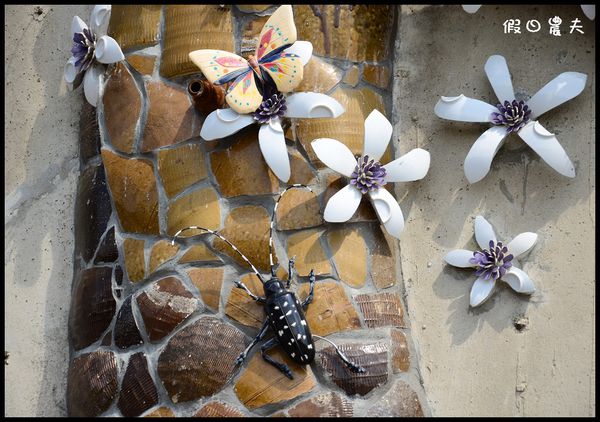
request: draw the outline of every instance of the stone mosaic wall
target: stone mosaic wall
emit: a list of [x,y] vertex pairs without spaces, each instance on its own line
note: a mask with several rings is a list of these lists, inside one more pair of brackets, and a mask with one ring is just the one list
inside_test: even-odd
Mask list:
[[[318,137],[332,137],[345,143],[356,153],[361,153],[365,118],[375,108],[391,117],[391,74],[396,8],[392,6],[293,6],[299,39],[312,41],[315,50],[299,90],[331,94],[347,109],[340,118],[291,121],[285,129],[294,183],[310,184],[315,193],[292,189],[282,199],[276,216],[275,251],[281,264],[295,256],[297,275],[291,284],[302,300],[308,294],[308,271],[317,273],[314,300],[305,314],[313,333],[334,339],[351,359],[368,369],[366,374],[353,374],[343,366],[328,343],[317,342],[315,363],[303,367],[294,363],[276,347],[269,354],[289,365],[295,377],[292,381],[263,360],[256,346],[242,367],[234,367],[235,358],[253,338],[265,317],[262,307],[232,285],[238,279],[261,296],[262,286],[226,244],[208,235],[169,243],[175,231],[193,224],[217,230],[239,247],[261,271],[269,271],[268,245],[269,221],[278,193],[285,188],[268,169],[259,151],[256,127],[251,126],[224,140],[205,142],[198,135],[204,116],[195,110],[185,87],[199,73],[186,54],[201,47],[249,53],[253,50],[260,30],[275,6],[188,5],[184,6],[113,6],[109,32],[123,47],[127,61],[108,70],[103,99],[96,110],[85,103],[81,116],[81,172],[76,209],[75,273],[69,323],[71,361],[68,378],[68,407],[70,416],[122,415],[127,416],[417,416],[429,414],[410,337],[398,260],[398,243],[382,232],[372,206],[365,200],[349,224],[326,224],[322,217],[325,201],[343,186],[341,179],[317,161],[309,142]],[[396,135],[382,162],[393,159]],[[279,275],[287,279],[287,265],[280,266]]]

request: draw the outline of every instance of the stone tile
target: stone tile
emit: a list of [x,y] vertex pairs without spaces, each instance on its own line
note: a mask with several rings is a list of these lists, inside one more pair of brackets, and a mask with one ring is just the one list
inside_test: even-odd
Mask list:
[[230,6],[222,8],[216,5],[165,5],[164,39],[160,71],[161,76],[169,78],[196,73],[201,73],[199,68],[192,63],[188,56],[189,52],[200,49],[213,49],[235,52],[232,14]]
[[139,54],[133,54],[126,57],[127,62],[137,71],[142,75],[151,76],[153,72],[155,65],[156,60],[156,56],[151,56]]
[[176,277],[166,277],[152,284],[137,297],[137,303],[150,341],[155,342],[160,340],[169,334],[190,315],[196,310],[198,304],[197,300]]
[[380,88],[384,89],[388,87],[390,80],[390,71],[387,66],[366,64],[365,63],[363,71],[363,79],[367,82],[372,84]]
[[[234,320],[244,325],[259,328],[261,327],[266,317],[263,305],[252,299],[244,290],[234,287],[231,291],[225,309],[225,314]],[[255,274],[251,273],[240,278],[240,281],[246,285],[248,289],[258,296],[264,297],[264,290],[262,284]]]
[[89,167],[82,172],[78,186],[76,202],[74,207],[75,211],[75,216],[74,227],[76,227],[75,234],[75,253],[80,254],[86,262],[91,260],[101,238],[106,230],[108,221],[112,213],[112,207],[105,176],[104,166],[99,166]]
[[[335,281],[320,281],[315,284],[313,300],[305,312],[305,316],[312,333],[317,335],[324,336],[337,332],[362,328],[358,314],[350,302],[341,284]],[[302,300],[307,297],[309,289],[308,283],[303,283],[298,290],[298,297]]]
[[390,40],[393,31],[394,15],[394,5],[296,5],[294,15],[299,39],[309,41],[313,43],[315,54],[322,56],[335,58],[357,62],[370,61],[382,61],[388,57]]
[[274,413],[268,417],[275,418],[279,418],[288,417],[288,416],[284,411],[281,411]]
[[264,11],[273,5],[258,5],[246,4],[242,4],[240,5],[236,5],[237,8],[241,11],[245,13],[259,13]]
[[186,90],[159,82],[152,82],[146,81],[146,90],[148,98],[148,112],[141,145],[140,152],[147,152],[162,147],[172,145],[190,138],[194,136],[192,131],[196,113],[192,105]]
[[366,294],[356,295],[354,298],[362,313],[366,324],[369,328],[373,328],[387,326],[404,327],[403,310],[400,296],[396,293],[386,293]]
[[317,382],[309,365],[300,365],[291,360],[278,346],[267,352],[275,360],[286,364],[293,373],[294,379],[290,380],[281,372],[263,359],[260,353],[255,353],[247,364],[246,370],[242,373],[234,387],[234,391],[241,402],[249,409],[255,409],[270,404],[285,402],[310,391],[316,386]]
[[311,169],[308,163],[304,158],[297,150],[298,149],[292,148],[294,149],[288,149],[290,161],[290,167],[291,175],[287,185],[297,184],[312,185],[316,180],[316,176],[315,172]]
[[288,414],[292,417],[352,417],[354,412],[352,403],[345,398],[334,392],[329,392],[327,393],[320,394],[310,399],[301,402],[292,408],[288,410]]
[[158,394],[157,389],[148,370],[148,364],[145,356],[142,352],[131,355],[121,386],[121,390],[119,394],[118,406],[123,416],[129,417],[138,416],[158,403]]
[[177,244],[171,245],[171,240],[159,240],[152,248],[150,257],[149,268],[149,274],[153,273],[159,266],[166,262],[170,260],[176,255],[179,250],[179,246]]
[[110,347],[112,343],[112,332],[109,331],[104,337],[101,343],[101,347],[102,346]]
[[161,5],[113,5],[112,7],[110,23],[108,31],[108,35],[112,36],[119,44],[124,51],[132,47],[145,47],[158,43],[159,36],[161,9]]
[[116,265],[114,269],[114,271],[115,281],[118,286],[121,286],[122,285],[123,275],[123,271],[120,265]]
[[412,390],[410,386],[401,380],[397,380],[393,387],[374,405],[367,410],[367,416],[382,417],[420,417],[424,416],[420,402],[416,393]]
[[100,154],[100,148],[101,140],[99,130],[96,108],[84,100],[81,105],[81,111],[79,125],[79,155],[81,163],[83,164],[87,163],[90,159]]
[[207,404],[200,409],[193,417],[214,417],[218,418],[227,417],[244,417],[247,415],[245,413],[225,403],[214,401]]
[[261,153],[258,142],[258,125],[252,125],[247,129],[243,130],[234,135],[236,141],[232,146],[225,150],[216,151],[210,154],[211,167],[223,197],[232,197],[240,195],[256,195],[277,193],[279,189],[278,179],[269,169]]
[[241,50],[242,53],[249,53],[254,54],[256,47],[258,43],[258,38],[263,27],[265,23],[266,23],[270,16],[263,16],[259,17],[257,16],[252,19],[247,21],[242,29]]
[[391,329],[392,353],[392,368],[394,373],[405,372],[409,370],[410,364],[410,354],[407,343],[405,334],[401,330],[397,329]]
[[276,228],[279,230],[290,230],[299,229],[317,226],[323,224],[324,220],[320,211],[320,205],[317,197],[315,193],[304,189],[291,189],[285,193],[279,202],[276,215]]
[[360,77],[360,71],[358,67],[359,66],[353,65],[352,67],[347,70],[346,71],[345,76],[344,74],[343,82],[350,85],[354,87],[358,84]]
[[184,255],[180,258],[179,263],[181,264],[202,261],[221,261],[205,244],[202,243],[191,246]]
[[158,373],[173,403],[185,402],[212,395],[221,390],[233,375],[235,368],[235,361],[237,357],[245,348],[245,336],[240,330],[213,317],[204,317],[181,330],[172,337],[158,359]]
[[207,307],[218,313],[221,294],[221,287],[223,283],[224,272],[224,268],[195,268],[187,271],[193,283],[198,289],[203,302]]
[[204,155],[200,149],[199,144],[190,144],[175,148],[158,151],[158,169],[165,191],[170,199],[171,198],[193,184],[207,178],[207,172]]
[[158,196],[152,163],[148,160],[123,158],[106,149],[102,149],[102,158],[106,167],[108,181],[114,203],[123,231],[141,234],[158,234],[159,230],[158,215]]
[[[336,193],[348,184],[347,178],[336,174],[329,174],[326,179],[326,188],[323,194],[322,205],[322,213],[323,213],[329,199]],[[363,195],[360,205],[355,213],[347,222],[366,222],[379,221],[373,206],[367,196]]]
[[302,276],[307,276],[312,268],[315,275],[332,274],[332,269],[321,245],[320,238],[324,232],[312,229],[310,230],[305,230],[293,233],[288,236],[287,243],[287,255],[290,257],[295,257],[295,268],[298,274]]
[[116,311],[116,302],[112,293],[112,267],[94,267],[80,272],[73,291],[69,321],[69,331],[74,349],[79,350],[86,347],[99,340],[110,324]]
[[123,243],[125,266],[129,280],[134,283],[143,280],[145,276],[144,240],[140,240],[131,238],[126,238]]
[[[258,269],[266,272],[270,270],[269,255],[269,240],[270,216],[264,208],[259,206],[250,205],[248,206],[242,206],[231,210],[225,221],[224,229],[220,231],[221,235],[237,247],[239,251],[247,257]],[[215,249],[224,253],[232,257],[243,268],[250,271],[248,264],[228,245],[218,238],[215,238],[213,245]],[[277,262],[275,255],[274,262]]]
[[396,273],[395,246],[397,240],[391,237],[380,228],[373,229],[374,241],[370,248],[371,254],[371,275],[373,282],[377,289],[384,289],[395,285],[397,280]]
[[367,267],[367,250],[365,242],[357,229],[345,228],[329,231],[327,237],[332,255],[340,280],[352,287],[357,289],[365,286]]
[[114,329],[114,341],[116,346],[121,349],[126,349],[133,346],[137,346],[143,344],[144,342],[142,338],[132,310],[132,298],[130,295],[122,304],[117,316]]
[[313,92],[324,93],[328,92],[342,80],[342,71],[335,66],[326,62],[320,58],[313,55],[310,60],[305,66],[302,81],[294,91],[297,92]]
[[[118,63],[112,72],[105,86],[103,95],[104,115],[105,124],[109,137],[111,145],[119,151],[132,154],[135,141],[135,132],[142,109],[142,99],[141,94],[130,72],[123,63]],[[122,112],[127,109],[126,113]]]
[[68,417],[89,417],[98,416],[109,408],[116,396],[118,387],[117,374],[117,364],[115,356],[112,352],[106,352],[102,351],[85,354],[72,360],[68,373],[67,398]]
[[[178,199],[169,206],[168,215],[168,233],[171,237],[179,230],[193,225],[207,228],[213,230],[218,230],[221,225],[221,211],[218,197],[216,191],[209,187],[196,190]],[[200,234],[200,230],[189,230],[181,234],[181,238]]]
[[388,376],[388,367],[387,345],[380,343],[373,344],[338,344],[341,351],[353,362],[363,367],[367,371],[364,373],[354,373],[349,370],[336,353],[334,348],[330,346],[323,349],[319,354],[321,363],[331,378],[332,381],[346,392],[349,396],[358,395],[364,396],[377,387],[387,382]]
[[175,417],[175,415],[172,410],[166,407],[161,407],[148,414],[143,417]]
[[117,246],[115,240],[115,229],[113,225],[106,233],[102,242],[98,248],[94,261],[95,264],[102,263],[107,263],[116,261],[118,258],[118,251]]

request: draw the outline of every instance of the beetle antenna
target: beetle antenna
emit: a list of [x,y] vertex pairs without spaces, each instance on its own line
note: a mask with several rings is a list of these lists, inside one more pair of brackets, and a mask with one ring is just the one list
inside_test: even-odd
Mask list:
[[216,236],[228,244],[235,251],[239,254],[242,258],[252,269],[256,275],[264,285],[265,281],[256,268],[244,254],[233,244],[228,240],[218,233],[212,230],[205,228],[197,226],[189,226],[189,227],[179,230],[174,236],[171,242],[171,245],[174,245],[175,239],[184,231],[192,229],[202,230],[207,232]]
[[334,347],[337,354],[344,363],[352,372],[357,373],[365,373],[366,371],[364,368],[350,361],[345,354],[343,354],[337,345],[328,339],[314,334],[312,334],[312,337],[322,340],[324,340],[328,342]]
[[276,201],[271,219],[270,225],[269,242],[269,254],[271,273],[272,277],[275,277],[275,266],[273,260],[273,256],[272,249],[273,239],[272,235],[275,222],[276,211],[280,200],[287,191],[293,188],[305,188],[312,192],[311,188],[305,185],[301,184],[294,184],[289,186],[284,190],[280,193],[278,198]]

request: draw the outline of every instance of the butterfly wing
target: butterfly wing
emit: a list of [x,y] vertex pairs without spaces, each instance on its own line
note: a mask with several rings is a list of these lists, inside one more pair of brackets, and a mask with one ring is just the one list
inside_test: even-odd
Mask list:
[[297,33],[293,17],[292,5],[284,5],[277,9],[266,22],[260,34],[255,56],[259,62],[264,58],[266,59],[269,54],[275,50],[281,50],[290,46],[297,40]]
[[246,74],[237,78],[232,84],[227,91],[226,100],[230,107],[240,114],[246,114],[254,112],[260,105],[262,101],[262,94],[260,93],[256,83],[253,70],[249,70]]
[[303,74],[303,64],[298,55],[282,52],[271,57],[269,62],[259,63],[262,70],[268,74],[277,87],[278,91],[285,93],[291,91],[299,85],[302,80]]

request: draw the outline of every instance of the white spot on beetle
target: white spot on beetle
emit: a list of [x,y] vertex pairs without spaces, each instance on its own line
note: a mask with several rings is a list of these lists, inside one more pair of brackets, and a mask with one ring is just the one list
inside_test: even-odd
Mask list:
[[296,326],[296,322],[294,322],[290,325],[294,327]]
[[287,329],[290,328],[286,325],[285,324],[283,328],[285,329]]
[[275,306],[274,308],[275,310],[279,310],[280,309],[279,306]]
[[313,349],[313,348],[312,344],[308,344],[310,345],[307,345],[308,350],[309,349]]
[[291,353],[291,356],[294,357],[295,357],[295,353]]
[[307,325],[305,320],[301,320],[301,324],[304,326],[306,326]]
[[279,330],[278,332],[279,336],[282,336],[284,332],[283,330]]
[[303,340],[306,340],[306,335],[301,336],[303,337]]
[[304,358],[307,359],[308,359],[308,357],[305,353]]
[[286,316],[291,314],[292,311],[290,310],[285,314]]
[[299,339],[303,336],[300,334],[299,334],[297,335],[297,339]]
[[281,315],[279,318],[280,320],[284,318],[284,315]]
[[283,304],[283,307],[287,307],[288,306],[288,302],[286,300]]

